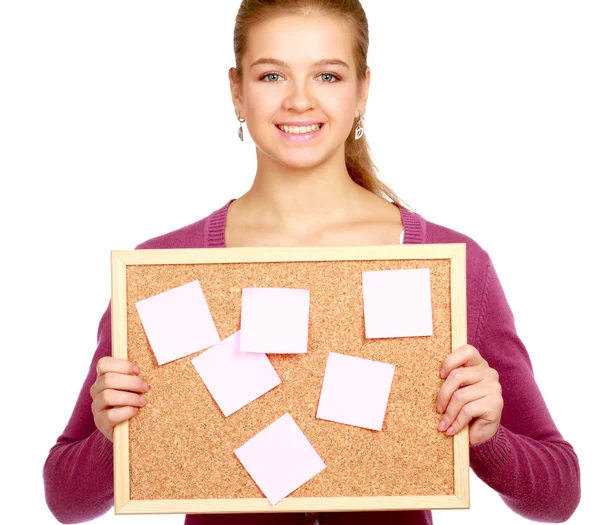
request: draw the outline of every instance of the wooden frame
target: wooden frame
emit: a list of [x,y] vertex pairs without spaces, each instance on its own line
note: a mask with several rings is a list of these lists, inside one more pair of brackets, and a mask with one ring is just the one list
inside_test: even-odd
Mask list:
[[[396,259],[417,260],[445,259],[450,262],[452,350],[467,343],[466,316],[466,249],[464,244],[430,244],[424,245],[322,247],[209,248],[187,249],[112,251],[112,352],[114,357],[127,359],[126,268],[130,265],[163,265],[262,262],[368,260]],[[286,498],[273,507],[265,498],[239,499],[165,500],[131,500],[129,480],[129,421],[116,425],[114,432],[114,497],[116,514],[165,513],[237,513],[349,511],[469,508],[469,436],[467,427],[453,437],[454,465],[454,495],[360,497]]]

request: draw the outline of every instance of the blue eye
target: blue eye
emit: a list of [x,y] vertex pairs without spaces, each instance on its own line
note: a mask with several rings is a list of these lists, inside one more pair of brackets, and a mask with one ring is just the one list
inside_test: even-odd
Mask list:
[[[324,73],[319,76],[321,77],[330,77],[336,81],[341,80],[337,76],[331,73]],[[326,79],[325,83],[334,83],[334,81],[327,81]]]
[[[268,73],[262,77],[261,76],[261,80],[262,80],[269,77],[277,77],[281,76],[277,73]],[[268,82],[271,82],[271,80],[268,80]]]

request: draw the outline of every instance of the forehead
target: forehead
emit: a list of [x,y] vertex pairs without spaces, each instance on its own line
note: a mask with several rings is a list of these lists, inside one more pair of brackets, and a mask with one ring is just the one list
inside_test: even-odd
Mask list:
[[244,62],[251,65],[258,58],[267,57],[281,59],[293,66],[299,66],[308,65],[325,58],[336,58],[341,59],[352,65],[352,47],[351,28],[349,22],[340,17],[320,14],[290,15],[269,18],[254,25],[248,33],[247,50]]

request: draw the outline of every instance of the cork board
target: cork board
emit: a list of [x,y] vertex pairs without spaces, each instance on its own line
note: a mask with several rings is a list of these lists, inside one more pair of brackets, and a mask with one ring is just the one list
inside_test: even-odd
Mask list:
[[[452,438],[437,430],[436,396],[443,382],[438,373],[448,353],[466,343],[466,273],[464,244],[432,244],[387,246],[183,249],[112,251],[112,327],[113,355],[136,363],[152,388],[147,394],[148,404],[131,419],[116,426],[114,434],[115,513],[244,513],[469,508],[468,427]],[[224,417],[190,361],[201,352],[158,366],[135,308],[135,302],[195,280],[201,284],[221,340],[240,329],[241,293],[243,287],[309,288],[310,294],[308,354],[268,356],[283,383],[228,417]],[[397,365],[382,431],[375,431],[318,419],[316,414],[328,352],[336,352]],[[365,339],[362,293],[362,270],[430,268],[434,336],[382,339]],[[270,504],[234,454],[236,449],[288,411],[328,467],[274,506]]]

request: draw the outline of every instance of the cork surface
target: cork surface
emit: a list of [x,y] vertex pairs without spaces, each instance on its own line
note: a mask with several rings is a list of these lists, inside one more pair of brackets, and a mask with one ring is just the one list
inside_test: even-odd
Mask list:
[[[438,374],[444,360],[451,351],[450,260],[381,260],[377,261],[339,261],[156,265],[131,265],[127,267],[127,358],[141,368],[141,376],[149,382],[148,403],[129,423],[129,454],[130,498],[134,500],[210,499],[217,498],[263,498],[262,493],[233,453],[236,449],[286,412],[290,413],[328,467],[288,497],[448,495],[454,493],[453,439],[436,430],[440,415],[435,410],[436,395],[443,382]],[[135,302],[194,280],[200,281],[221,340],[240,329],[241,295],[242,287],[278,287],[310,289],[309,339],[308,354],[268,356],[282,380],[282,384],[225,419],[190,361],[201,352],[158,367],[135,307]],[[331,351],[397,365],[382,431],[376,431],[315,419],[327,356]],[[431,273],[433,324],[433,336],[389,339],[365,339],[362,294],[362,270],[429,268]]]

